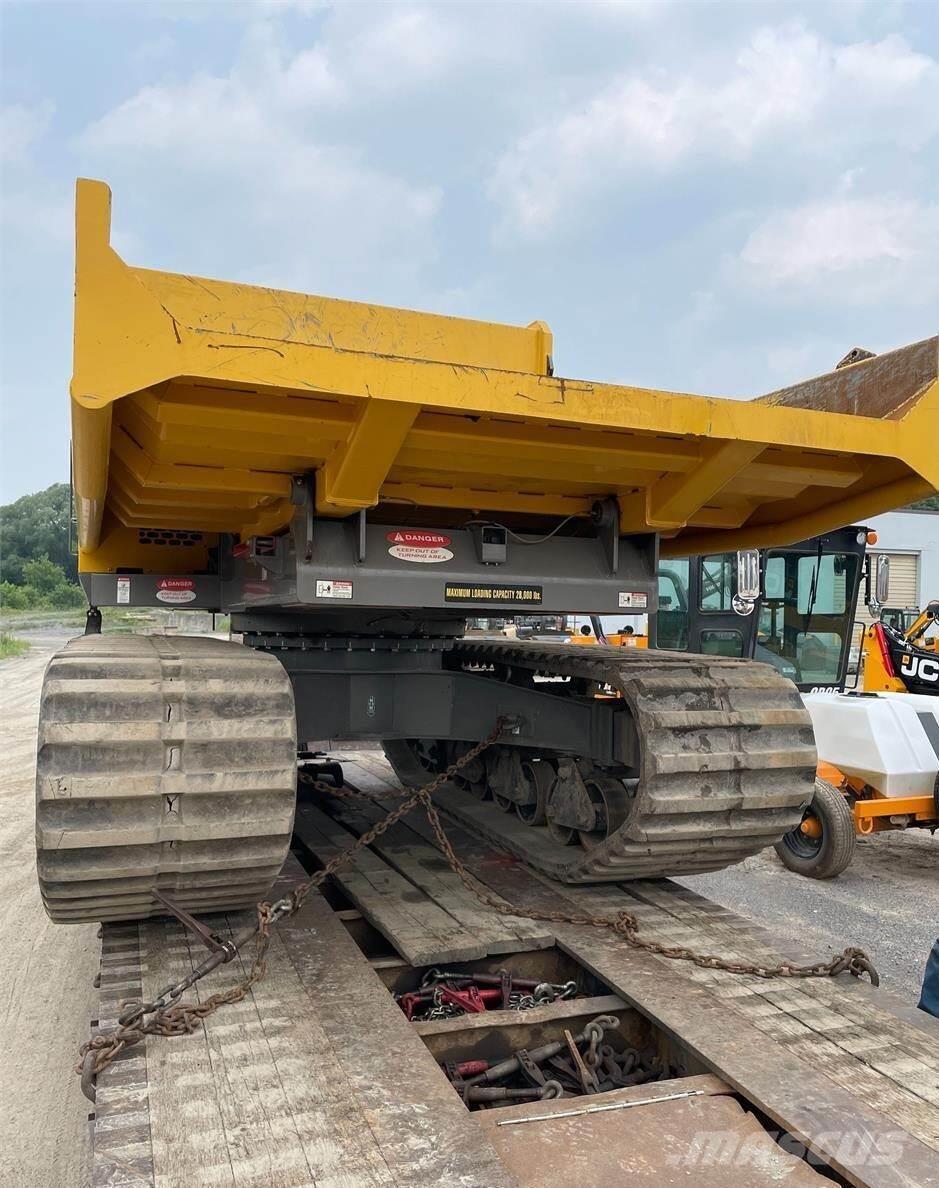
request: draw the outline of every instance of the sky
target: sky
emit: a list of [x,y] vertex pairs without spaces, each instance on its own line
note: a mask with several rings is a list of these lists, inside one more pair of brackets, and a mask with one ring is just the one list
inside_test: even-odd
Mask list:
[[295,0],[82,3],[0,0],[0,272],[3,304],[0,313],[0,503],[67,478],[74,178],[104,178],[114,190],[112,243],[134,265],[518,324],[544,319],[554,331],[557,374],[731,397],[751,397],[828,370],[854,345],[880,352],[934,334],[939,326],[939,7],[931,2],[699,3],[341,3]]

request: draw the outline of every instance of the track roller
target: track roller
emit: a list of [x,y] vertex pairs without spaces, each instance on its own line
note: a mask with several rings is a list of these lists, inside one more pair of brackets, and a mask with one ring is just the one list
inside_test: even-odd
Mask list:
[[[577,756],[505,742],[485,752],[486,785],[472,787],[476,803],[453,788],[440,790],[440,804],[465,829],[516,854],[544,874],[571,883],[664,877],[720,870],[773,845],[798,826],[811,799],[816,759],[811,722],[795,686],[771,666],[746,659],[598,646],[587,648],[537,642],[460,640],[448,659],[492,684],[492,703],[498,704],[500,684],[519,684],[526,669],[538,682],[538,692],[572,702],[599,699],[613,712],[630,715],[638,743],[637,755]],[[403,785],[421,783],[472,743],[413,739],[384,742],[386,754]],[[511,760],[518,772],[510,781],[504,775]],[[497,803],[477,803],[488,792]]]

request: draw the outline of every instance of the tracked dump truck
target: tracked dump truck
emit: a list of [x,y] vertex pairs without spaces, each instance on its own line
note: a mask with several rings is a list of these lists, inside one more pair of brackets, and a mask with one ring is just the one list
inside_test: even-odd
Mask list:
[[[81,581],[90,601],[89,632],[51,660],[42,693],[37,782],[39,879],[47,912],[60,922],[135,919],[163,913],[157,892],[194,911],[245,908],[264,896],[284,861],[291,836],[298,750],[324,739],[379,739],[402,782],[422,783],[500,725],[500,741],[459,773],[468,827],[564,882],[611,881],[717,870],[771,845],[799,823],[812,794],[816,757],[810,721],[793,684],[773,666],[742,658],[461,637],[469,615],[656,612],[658,559],[793,542],[932,494],[939,482],[932,430],[939,407],[936,339],[917,343],[747,403],[562,378],[554,373],[552,335],[542,322],[516,328],[129,267],[110,245],[110,190],[99,181],[78,182],[72,453]],[[230,612],[235,641],[96,634],[102,608],[166,606]],[[737,598],[759,594],[742,581]]]

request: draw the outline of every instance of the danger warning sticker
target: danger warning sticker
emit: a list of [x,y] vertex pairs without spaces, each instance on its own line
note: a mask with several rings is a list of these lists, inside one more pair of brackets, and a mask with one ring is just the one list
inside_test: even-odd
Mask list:
[[389,532],[386,537],[391,546],[388,551],[391,556],[404,561],[421,564],[446,562],[453,558],[453,553],[448,547],[452,542],[448,535],[431,531],[402,529]]
[[620,609],[638,609],[645,610],[648,606],[648,597],[646,593],[642,592],[620,592],[618,598],[618,604]]
[[194,588],[195,584],[194,580],[190,578],[162,578],[158,583],[156,594],[157,600],[169,604],[183,604],[193,601],[197,596]]
[[315,590],[316,598],[345,599],[353,599],[353,585],[352,581],[334,580],[317,580]]

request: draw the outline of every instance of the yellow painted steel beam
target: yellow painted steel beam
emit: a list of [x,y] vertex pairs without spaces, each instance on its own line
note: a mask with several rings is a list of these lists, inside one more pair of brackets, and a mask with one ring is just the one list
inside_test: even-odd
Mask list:
[[142,528],[167,526],[178,529],[220,533],[224,532],[247,535],[267,535],[280,529],[291,517],[293,509],[288,501],[277,500],[267,505],[251,509],[228,510],[211,506],[206,507],[199,501],[169,509],[159,504],[136,504],[126,499],[122,490],[116,486],[109,495],[109,505],[127,527]]
[[369,400],[365,404],[347,442],[338,447],[317,476],[316,491],[316,509],[323,514],[345,513],[374,506],[379,502],[379,491],[419,411],[412,405]]
[[687,474],[670,475],[647,488],[645,506],[646,521],[650,527],[669,529],[683,527],[708,501],[725,487],[729,481],[762,453],[763,445],[749,442],[734,442],[714,443],[704,450],[699,465]]
[[[173,509],[191,509],[222,510],[245,516],[250,514],[251,506],[242,494],[223,490],[203,491],[148,487],[144,488],[136,480],[120,459],[112,458],[109,498],[113,495],[119,495],[126,506],[149,510],[158,513],[162,510],[164,515]],[[161,526],[168,526],[161,522]]]
[[138,444],[125,432],[119,430],[113,434],[111,447],[114,457],[122,462],[141,486],[192,491],[236,491],[257,497],[270,496],[290,498],[291,481],[288,476],[259,471],[196,465],[166,465],[153,462]]
[[[726,530],[737,528],[744,523],[752,510],[752,505],[742,500],[738,504],[730,506],[720,506],[712,504],[701,505],[684,524],[658,530],[664,535],[686,526],[704,529],[710,528]],[[620,498],[620,532],[625,535],[649,532],[645,493],[641,492],[636,494],[626,495]]]
[[452,486],[434,487],[403,482],[388,481],[383,485],[381,495],[383,503],[436,508],[466,509],[475,512],[494,512],[563,517],[570,515],[589,515],[594,501],[593,497],[580,498],[548,493],[525,493],[502,489],[488,489]]
[[455,452],[474,457],[506,457],[550,464],[557,468],[590,466],[598,473],[611,470],[622,472],[632,468],[655,471],[692,469],[699,460],[700,450],[694,443],[651,435],[606,431],[601,432],[557,424],[539,425],[493,418],[481,419],[424,412],[418,418],[407,440],[407,449],[448,460]]
[[813,485],[836,488],[852,486],[862,475],[862,468],[856,460],[836,455],[821,453],[802,453],[796,456],[788,455],[780,451],[768,449],[756,460],[745,467],[740,477],[772,487],[778,483],[805,486]]
[[208,388],[182,382],[172,382],[134,394],[132,400],[157,421],[171,427],[217,428],[222,427],[247,433],[266,433],[311,440],[341,441],[348,437],[356,417],[356,403],[296,396],[274,391],[234,391],[224,388]]
[[103,516],[105,512],[112,419],[112,406],[99,409],[86,408],[72,401],[72,478],[79,540],[86,549],[95,549],[100,541]]
[[320,450],[317,454],[312,443],[308,451],[303,451],[302,442],[286,437],[232,430],[222,426],[202,428],[171,426],[155,422],[132,401],[124,400],[114,405],[118,422],[154,463],[192,465],[205,456],[206,435],[210,433],[212,443],[211,460],[215,467],[278,472],[289,475],[298,474],[323,464],[329,452],[330,442],[319,442]]
[[810,512],[772,524],[763,523],[743,526],[731,539],[725,534],[704,534],[679,537],[662,544],[662,556],[673,557],[751,547],[772,547],[785,546],[830,531],[833,526],[861,522],[878,514],[908,505],[936,493],[937,489],[924,479],[911,476],[839,501],[833,501]]

